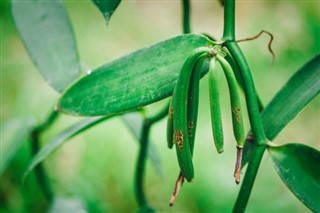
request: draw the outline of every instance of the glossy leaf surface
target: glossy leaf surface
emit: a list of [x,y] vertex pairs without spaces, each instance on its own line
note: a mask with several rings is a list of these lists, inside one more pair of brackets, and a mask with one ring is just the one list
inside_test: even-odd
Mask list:
[[[131,114],[126,114],[122,116],[122,118],[124,122],[138,141],[141,141],[141,136],[143,121],[143,119],[141,115],[137,113],[129,113]],[[163,176],[163,174],[160,156],[158,151],[152,140],[150,142],[149,140],[148,156],[150,159],[158,175]],[[150,136],[149,139],[150,141]]]
[[62,0],[52,0],[48,1],[40,0],[30,0],[26,1],[16,0],[12,0],[12,15],[17,29],[32,60],[45,80],[56,90],[59,92],[63,91],[66,87],[78,77],[80,73],[80,69],[78,55],[70,22],[68,15]]
[[272,159],[277,172],[283,181],[296,197],[303,203],[308,207],[315,212],[320,212],[320,152],[312,148],[302,144],[286,144],[286,145],[274,147],[267,147]]
[[[262,121],[265,131],[267,138],[272,141],[291,120],[319,93],[320,89],[320,55],[317,55],[296,72],[275,96],[267,106],[262,113]],[[247,142],[244,147],[243,157],[242,162],[242,168],[250,159],[252,152],[253,145]]]
[[17,119],[11,120],[1,125],[1,145],[0,154],[1,158],[0,163],[0,174],[2,174],[10,162],[16,155],[17,151],[21,148],[23,144],[26,140],[28,135],[29,134],[32,127],[33,122],[32,119],[28,118],[21,118]]
[[276,95],[268,105],[262,114],[262,120],[266,135],[269,140],[273,140],[290,121],[319,93],[320,89],[320,55],[317,55],[294,74],[290,80],[286,84]]
[[[209,45],[209,40],[204,36],[192,34],[182,35],[163,41],[137,51],[94,69],[92,73],[82,78],[67,90],[63,95],[58,105],[58,109],[62,112],[73,115],[91,116],[104,115],[123,112],[135,109],[160,100],[171,95],[178,78],[181,67],[191,51],[198,47]],[[208,70],[207,66],[202,73]]]
[[106,23],[108,24],[112,15],[120,3],[122,1],[118,0],[92,0],[94,3],[98,8],[102,14],[105,19]]

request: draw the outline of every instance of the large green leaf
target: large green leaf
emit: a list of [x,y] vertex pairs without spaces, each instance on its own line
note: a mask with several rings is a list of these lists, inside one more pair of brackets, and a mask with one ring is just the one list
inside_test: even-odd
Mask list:
[[286,84],[276,95],[268,105],[262,114],[262,120],[266,136],[269,140],[273,140],[290,121],[319,93],[320,89],[320,55],[318,55],[315,57],[298,70]]
[[82,78],[68,89],[62,96],[58,105],[59,111],[73,115],[80,115],[89,116],[104,115],[132,110],[160,100],[171,95],[178,78],[181,67],[191,51],[198,47],[210,45],[209,40],[204,36],[192,34],[181,35],[155,44],[137,51],[111,62],[97,68],[90,74]]
[[271,146],[267,148],[272,158],[275,167],[277,172],[283,181],[296,197],[309,208],[315,212],[320,212],[320,152],[310,147],[300,144],[288,144],[281,146]]
[[[122,116],[122,118],[125,123],[132,133],[136,138],[139,141],[141,141],[141,136],[143,121],[143,119],[141,115],[137,113],[129,113],[131,114],[126,114]],[[156,147],[153,142],[150,138],[150,135],[149,138],[149,142],[148,155],[157,173],[162,177],[163,175],[162,167],[159,153],[158,152]]]
[[[272,141],[281,131],[319,92],[320,90],[320,55],[317,55],[296,72],[289,80],[284,86],[275,96],[267,106],[262,114],[262,121],[265,132],[268,139]],[[253,144],[247,142],[244,147],[242,162],[242,168],[250,160],[252,153]]]
[[1,124],[1,139],[0,143],[1,145],[0,154],[1,158],[0,163],[0,175],[2,174],[12,159],[14,157],[21,146],[26,139],[33,125],[33,120],[29,118],[21,118],[17,119],[11,120],[3,124]]
[[52,0],[48,1],[42,0],[28,0],[24,1],[20,0],[12,0],[12,15],[17,29],[31,58],[45,80],[55,89],[60,92],[62,91],[80,75],[80,69],[78,55],[70,22],[68,15],[64,6],[62,0]]
[[107,24],[108,24],[111,17],[114,12],[118,6],[120,4],[121,0],[92,0],[94,3],[98,8],[102,14],[105,19]]

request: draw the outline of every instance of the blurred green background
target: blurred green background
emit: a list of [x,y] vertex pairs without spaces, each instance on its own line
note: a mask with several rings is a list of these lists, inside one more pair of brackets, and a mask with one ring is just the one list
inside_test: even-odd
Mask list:
[[[133,183],[138,147],[134,138],[119,118],[115,118],[101,124],[74,138],[53,154],[44,163],[57,196],[72,198],[81,201],[89,212],[132,212],[138,207],[135,201]],[[225,153],[218,155],[213,145],[209,109],[208,85],[206,76],[201,82],[201,95],[194,161],[195,169],[195,178],[192,184],[184,184],[174,207],[169,207],[168,203],[179,171],[174,151],[167,148],[165,137],[166,119],[153,127],[151,137],[160,154],[163,171],[163,176],[159,177],[148,160],[145,185],[146,192],[150,205],[160,212],[230,212],[240,187],[234,183],[233,172],[236,152],[231,123],[226,82],[221,74],[221,85],[222,109],[226,142]],[[275,64],[271,66],[271,55],[267,49],[269,38],[265,35],[255,41],[240,43],[252,69],[256,87],[266,105],[293,73],[320,50],[319,1],[258,1],[237,1],[236,34],[238,38],[252,37],[263,29],[272,33],[275,37],[273,47],[276,54]],[[123,0],[107,27],[99,12],[90,0],[74,1],[65,0],[65,4],[68,10],[73,26],[81,60],[84,66],[94,67],[152,43],[180,34],[182,30],[181,21],[180,0],[156,0],[152,1],[134,0]],[[59,96],[56,92],[45,83],[28,57],[10,16],[10,2],[1,0],[1,126],[5,122],[18,117],[32,116],[39,122],[43,121],[54,106]],[[26,142],[1,177],[0,212],[43,212],[47,210],[48,205],[39,190],[33,174],[29,175],[22,186],[21,178],[30,160],[30,147]],[[270,158],[266,153],[262,162],[246,212],[310,212],[299,200],[292,195],[276,174]],[[275,143],[299,142],[320,149],[320,102],[317,96],[279,136]],[[192,31],[198,33],[206,32],[217,37],[222,35],[223,9],[216,1],[201,1],[193,0],[192,5]],[[58,121],[43,137],[44,143],[61,130],[80,119],[63,115]],[[149,114],[153,114],[165,105],[165,101],[147,107]]]

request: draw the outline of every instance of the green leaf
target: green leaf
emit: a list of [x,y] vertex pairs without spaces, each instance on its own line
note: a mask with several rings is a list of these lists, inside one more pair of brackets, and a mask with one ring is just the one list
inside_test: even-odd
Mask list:
[[33,125],[33,119],[27,118],[21,118],[17,119],[11,120],[1,125],[1,145],[0,154],[1,158],[0,163],[0,175],[2,174],[10,162],[15,156],[17,152],[22,145],[26,140],[29,133]]
[[318,55],[315,57],[298,70],[280,91],[276,95],[268,105],[262,114],[262,121],[266,135],[269,140],[273,140],[290,121],[319,93],[320,89],[320,55]]
[[[271,142],[291,120],[319,93],[320,89],[320,55],[317,55],[296,72],[270,102],[262,113],[262,121],[264,128],[266,136]],[[244,147],[242,162],[242,167],[244,167],[246,163],[248,163],[251,158],[253,145],[247,142]]]
[[80,73],[80,69],[78,55],[70,22],[67,12],[63,4],[62,0],[52,0],[48,1],[40,0],[30,0],[26,1],[16,0],[12,0],[12,15],[17,29],[31,58],[43,77],[53,88],[59,92],[63,91],[70,83],[77,79]]
[[[96,68],[92,73],[82,78],[68,89],[62,96],[58,105],[59,111],[72,115],[93,116],[124,112],[138,108],[160,100],[171,95],[178,78],[180,70],[184,62],[193,49],[203,46],[208,46],[210,43],[206,37],[194,34],[187,34],[178,36],[152,45],[134,52],[128,55]],[[207,63],[203,73],[207,71],[208,65]]]
[[34,157],[30,163],[25,173],[24,174],[24,178],[42,161],[49,155],[53,152],[55,151],[61,146],[68,140],[82,132],[88,129],[96,124],[101,122],[114,116],[110,116],[108,117],[96,117],[88,118],[78,122],[54,137],[54,138],[45,144],[41,149]]
[[[132,133],[136,138],[139,141],[141,141],[141,134],[143,122],[143,120],[142,116],[137,113],[132,113],[122,116],[122,118],[123,120]],[[156,147],[149,137],[149,142],[148,155],[157,173],[162,177],[163,175],[162,167],[161,163],[160,156]]]
[[268,149],[274,163],[275,168],[277,172],[283,181],[296,197],[310,209],[315,212],[320,212],[320,153],[319,151],[305,145],[299,144],[287,144],[282,146],[269,146]]
[[[70,139],[75,136],[86,130],[99,123],[115,116],[114,114],[110,116],[103,116],[87,118],[80,121],[74,124],[57,135],[43,146],[40,150],[34,157],[31,161],[25,173],[23,174],[25,178],[35,167],[49,156],[49,155],[55,151]],[[133,114],[128,114],[123,116],[125,122],[131,129],[134,134],[140,134],[140,127],[136,128],[139,123],[141,126],[142,122],[140,115],[137,119],[136,113],[131,113]],[[149,152],[149,156],[158,173],[161,175],[162,173],[160,158],[156,148],[151,143],[150,145]],[[138,135],[135,136],[139,139]],[[133,121],[134,118],[137,121]]]
[[110,20],[111,17],[118,6],[120,4],[121,0],[92,0],[94,3],[98,8],[102,14],[105,19],[106,23],[108,24]]

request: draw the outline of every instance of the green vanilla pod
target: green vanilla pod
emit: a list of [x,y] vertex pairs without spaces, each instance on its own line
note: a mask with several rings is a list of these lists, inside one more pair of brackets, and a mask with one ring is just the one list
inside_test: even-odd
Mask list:
[[235,181],[238,185],[240,181],[240,173],[241,167],[242,153],[243,147],[246,140],[243,122],[239,92],[237,86],[237,82],[231,67],[227,60],[223,57],[221,55],[217,54],[217,59],[220,63],[224,71],[228,84],[230,96],[231,106],[232,116],[233,130],[234,134],[237,144],[237,157],[234,174],[235,180]]
[[202,67],[202,66],[206,59],[205,57],[201,58],[200,58],[193,69],[189,85],[188,97],[187,110],[187,120],[188,134],[189,144],[191,153],[191,157],[193,154],[194,146],[196,130],[198,114],[199,97],[199,93],[200,87],[199,89],[200,81],[200,74]]
[[210,107],[212,127],[212,131],[214,139],[215,146],[217,150],[218,153],[222,153],[224,150],[223,146],[224,142],[223,130],[221,114],[219,92],[217,78],[217,73],[216,58],[212,58],[210,62],[209,71],[209,89],[210,103]]
[[173,136],[173,115],[174,111],[173,104],[173,98],[174,94],[171,99],[169,108],[168,112],[167,121],[167,142],[168,148],[172,149],[173,145],[174,145]]
[[220,63],[224,71],[227,81],[229,89],[231,105],[232,119],[234,135],[237,142],[237,146],[241,148],[243,148],[246,139],[245,134],[242,115],[240,97],[237,85],[237,82],[231,67],[224,57],[218,54],[217,59]]
[[194,172],[188,134],[188,121],[187,114],[188,104],[189,86],[193,70],[200,58],[204,57],[208,57],[211,55],[212,49],[208,47],[200,47],[191,52],[190,56],[185,61],[182,68],[174,91],[173,104],[173,111],[174,109],[173,117],[174,135],[174,139],[179,166],[182,173],[185,178],[190,182],[194,176]]
[[[200,58],[197,63],[193,69],[190,81],[188,94],[187,113],[187,118],[188,136],[190,149],[191,153],[191,158],[193,155],[195,138],[197,121],[198,114],[199,94],[200,73],[202,68],[203,63],[205,62],[206,58]],[[175,186],[169,205],[171,206],[173,205],[181,187],[184,181],[184,177],[181,171],[180,170]],[[173,112],[169,110],[169,116]]]

